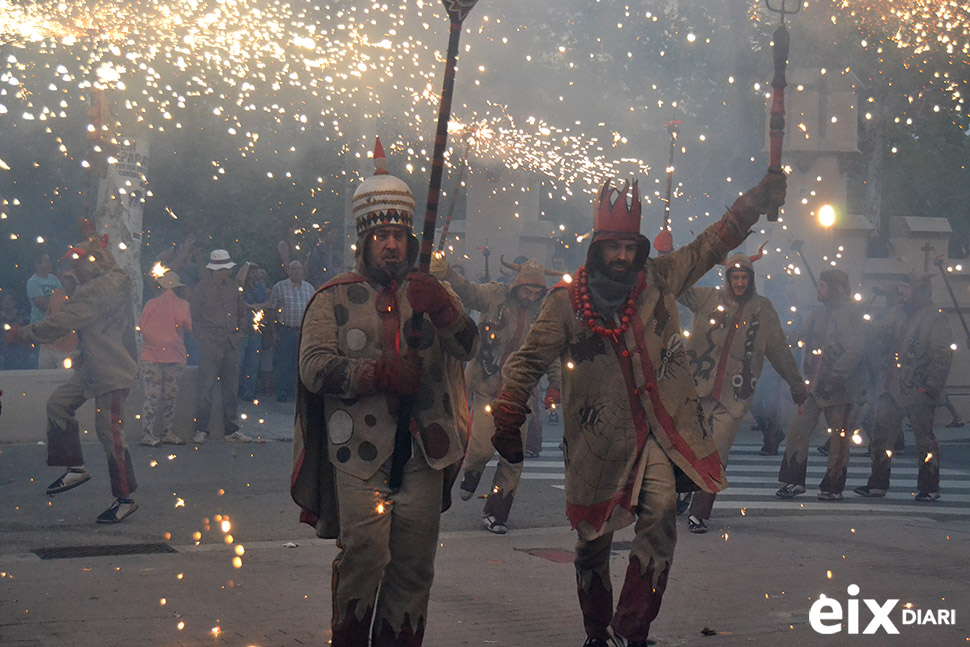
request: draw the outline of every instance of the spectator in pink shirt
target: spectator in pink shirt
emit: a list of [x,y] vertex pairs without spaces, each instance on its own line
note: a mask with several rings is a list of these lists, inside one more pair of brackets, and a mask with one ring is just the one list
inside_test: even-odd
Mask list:
[[[192,329],[189,303],[186,299],[188,289],[175,271],[168,271],[156,280],[164,290],[161,295],[148,301],[145,306],[139,322],[139,327],[143,340],[140,363],[144,392],[144,409],[142,417],[144,428],[140,443],[155,448],[161,444],[184,445],[185,441],[172,430],[179,387],[187,358],[184,337],[184,333]],[[160,439],[153,433],[156,420],[160,415],[163,432]]]

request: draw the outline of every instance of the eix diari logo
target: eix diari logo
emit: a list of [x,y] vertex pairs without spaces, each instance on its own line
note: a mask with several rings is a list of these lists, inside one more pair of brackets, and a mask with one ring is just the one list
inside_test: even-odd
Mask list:
[[[892,619],[899,599],[890,599],[882,602],[872,599],[857,599],[861,588],[855,584],[850,584],[846,591],[850,597],[844,605],[837,600],[823,595],[813,603],[809,613],[810,626],[819,634],[835,634],[843,631],[843,620],[847,634],[860,634],[860,621],[863,615],[860,609],[860,601],[864,605],[868,622],[861,634],[875,634],[881,630],[888,634],[899,634],[899,629]],[[922,610],[918,609],[902,608],[898,616],[901,625],[956,625],[955,609]]]

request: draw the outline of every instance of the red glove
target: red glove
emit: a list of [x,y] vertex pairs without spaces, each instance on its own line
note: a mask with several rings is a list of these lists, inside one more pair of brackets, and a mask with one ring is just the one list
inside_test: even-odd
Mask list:
[[394,356],[385,360],[381,360],[376,363],[375,376],[375,385],[378,391],[396,394],[411,395],[416,394],[420,386],[421,370],[419,361],[405,357]]
[[490,404],[495,430],[491,440],[492,444],[502,457],[512,464],[523,462],[524,458],[521,429],[530,410],[526,405],[526,400],[520,397],[507,392],[503,392]]
[[446,328],[454,325],[464,313],[460,309],[452,300],[447,291],[435,277],[421,272],[413,271],[408,276],[407,297],[412,309],[417,312],[426,313],[434,326],[438,328]]
[[550,386],[546,392],[544,400],[544,407],[549,410],[554,405],[558,406],[561,402],[562,398],[560,390],[557,388]]
[[746,231],[755,224],[763,213],[767,213],[771,207],[781,207],[785,201],[787,186],[787,176],[783,173],[769,171],[757,185],[746,192],[736,200],[731,209],[740,227]]

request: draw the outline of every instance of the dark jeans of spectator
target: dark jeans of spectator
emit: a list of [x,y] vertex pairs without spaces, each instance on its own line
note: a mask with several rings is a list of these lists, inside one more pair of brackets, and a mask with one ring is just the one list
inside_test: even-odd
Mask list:
[[274,377],[276,384],[278,399],[287,399],[295,397],[299,347],[298,349],[300,329],[295,327],[278,326],[279,339],[274,351]]
[[239,380],[239,397],[244,400],[251,401],[256,397],[260,367],[260,356],[262,348],[262,335],[258,333],[250,333],[245,336],[242,343]]

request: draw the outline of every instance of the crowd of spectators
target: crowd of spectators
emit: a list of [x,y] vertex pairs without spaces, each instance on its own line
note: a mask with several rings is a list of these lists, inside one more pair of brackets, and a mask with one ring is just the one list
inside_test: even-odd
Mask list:
[[[274,253],[279,263],[266,268],[249,259],[237,264],[224,249],[204,249],[192,233],[151,259],[155,269],[146,281],[144,309],[134,314],[141,317],[142,341],[141,374],[153,396],[151,418],[162,418],[162,438],[145,436],[150,443],[176,440],[170,431],[172,387],[177,391],[181,370],[169,370],[168,364],[195,366],[218,382],[224,396],[235,393],[223,415],[227,430],[234,427],[236,399],[250,401],[269,396],[286,403],[294,398],[298,339],[303,310],[315,290],[339,272],[336,250],[337,232],[332,228],[321,231],[311,246],[307,246],[300,230],[287,228]],[[70,368],[78,346],[74,333],[52,343],[25,347],[1,342],[10,328],[36,322],[58,311],[78,286],[68,261],[55,262],[47,252],[33,258],[33,272],[21,289],[10,287],[0,291],[0,370],[16,370]],[[239,310],[227,319],[228,305],[212,300],[216,293],[234,294],[240,291]],[[176,354],[185,361],[172,361],[172,339],[164,335],[177,335]],[[201,401],[211,400],[211,385],[201,384]],[[143,335],[149,328],[155,335],[155,342]],[[181,302],[189,318],[183,321]],[[195,438],[204,441],[200,428]],[[197,426],[204,427],[207,416]]]

